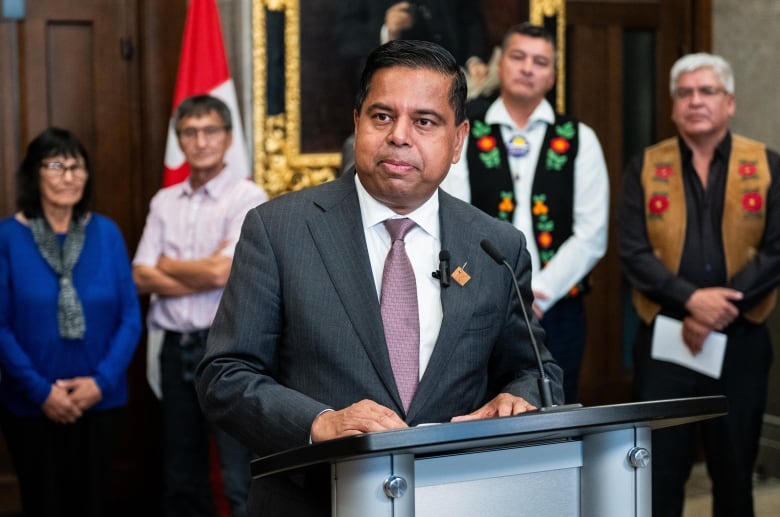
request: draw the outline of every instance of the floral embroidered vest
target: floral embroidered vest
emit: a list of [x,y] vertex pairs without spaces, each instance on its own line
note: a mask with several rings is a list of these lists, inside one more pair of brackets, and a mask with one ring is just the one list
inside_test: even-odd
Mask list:
[[[534,237],[542,269],[551,260],[563,242],[572,235],[574,195],[574,164],[578,149],[578,121],[563,115],[556,115],[555,123],[549,126],[545,135],[537,163],[531,194],[531,214]],[[517,201],[513,180],[508,162],[506,145],[501,134],[501,126],[497,124],[489,125],[484,122],[484,113],[472,120],[467,152],[472,204],[492,216],[512,223]],[[574,296],[588,290],[587,276],[570,289],[569,296]]]
[[[723,244],[728,278],[732,278],[740,270],[754,257],[763,237],[766,214],[765,199],[771,180],[764,144],[734,134],[728,167],[722,224]],[[668,269],[676,273],[679,269],[686,232],[686,202],[682,174],[682,162],[677,138],[671,138],[646,149],[641,179],[645,197],[645,217],[649,241],[655,254]],[[660,310],[659,305],[637,291],[633,292],[633,300],[639,316],[645,323],[650,324]],[[776,289],[743,316],[750,321],[756,323],[764,322],[774,307],[777,294]]]

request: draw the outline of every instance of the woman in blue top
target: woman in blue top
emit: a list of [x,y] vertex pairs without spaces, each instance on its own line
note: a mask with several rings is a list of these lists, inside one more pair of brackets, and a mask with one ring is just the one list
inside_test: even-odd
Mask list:
[[84,146],[68,131],[50,127],[30,143],[18,173],[17,214],[0,222],[0,421],[17,474],[25,516],[79,515],[84,516],[106,516],[105,500],[108,493],[113,450],[119,430],[120,411],[127,401],[126,371],[132,359],[142,329],[138,300],[123,238],[116,224],[106,217],[88,211],[93,175]]

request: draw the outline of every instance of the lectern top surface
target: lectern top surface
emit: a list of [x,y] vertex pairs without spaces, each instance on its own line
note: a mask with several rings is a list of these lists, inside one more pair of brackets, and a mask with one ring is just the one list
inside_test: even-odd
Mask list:
[[549,412],[535,411],[515,416],[455,423],[424,425],[402,430],[361,434],[294,449],[257,459],[252,462],[252,473],[255,478],[322,463],[331,463],[371,455],[402,454],[412,453],[416,456],[467,451],[489,447],[500,447],[556,440],[579,439],[585,435],[632,427],[656,429],[689,423],[727,414],[726,398],[722,396],[710,396],[578,408]]

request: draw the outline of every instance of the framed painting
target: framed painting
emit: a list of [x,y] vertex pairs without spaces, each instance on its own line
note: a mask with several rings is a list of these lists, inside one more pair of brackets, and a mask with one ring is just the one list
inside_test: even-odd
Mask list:
[[[256,179],[272,197],[325,182],[335,178],[340,167],[342,146],[352,132],[352,109],[362,62],[340,54],[337,17],[340,0],[323,0],[303,2],[299,0],[254,0],[252,8],[254,161]],[[556,109],[563,111],[564,101],[565,0],[517,0],[533,23],[543,25],[556,35],[558,51],[556,88],[553,93]]]

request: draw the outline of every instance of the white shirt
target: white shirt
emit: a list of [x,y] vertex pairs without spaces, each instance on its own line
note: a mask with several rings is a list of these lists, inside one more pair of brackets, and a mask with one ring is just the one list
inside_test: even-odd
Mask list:
[[438,280],[432,277],[432,272],[438,270],[438,256],[441,249],[438,192],[420,207],[409,214],[401,216],[372,197],[365,189],[356,174],[355,180],[367,246],[378,299],[381,299],[381,287],[385,260],[391,246],[390,236],[383,223],[386,219],[404,217],[412,219],[417,225],[408,232],[404,240],[406,251],[413,268],[416,282],[420,325],[419,373],[421,378],[430,358],[440,331],[443,314],[440,296],[440,285]]
[[[508,112],[500,97],[489,108],[485,116],[485,122],[490,125],[500,123],[502,136],[505,143],[518,133],[523,135],[529,143],[531,151],[524,157],[506,157],[513,177],[517,204],[512,224],[525,234],[532,263],[532,289],[546,296],[546,301],[538,298],[534,301],[540,309],[545,311],[561,298],[592,269],[606,251],[609,203],[609,180],[602,150],[598,140],[592,129],[583,123],[578,124],[579,145],[574,167],[574,192],[573,233],[560,247],[551,261],[540,272],[540,262],[532,228],[531,208],[531,192],[538,159],[548,126],[555,122],[555,113],[548,101],[543,100],[532,113],[525,128],[517,127]],[[467,143],[464,143],[461,159],[452,166],[441,187],[449,193],[471,203],[471,195],[467,157]]]

